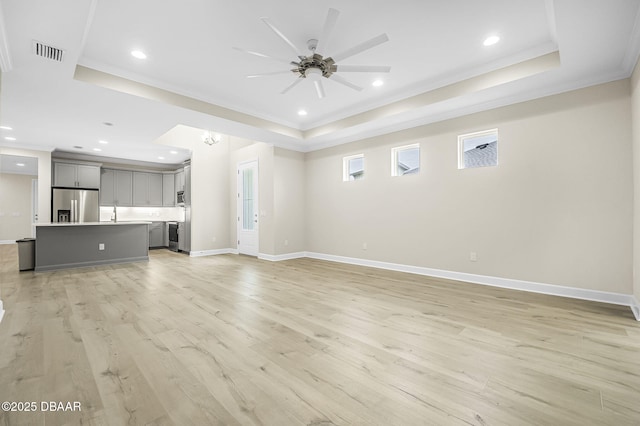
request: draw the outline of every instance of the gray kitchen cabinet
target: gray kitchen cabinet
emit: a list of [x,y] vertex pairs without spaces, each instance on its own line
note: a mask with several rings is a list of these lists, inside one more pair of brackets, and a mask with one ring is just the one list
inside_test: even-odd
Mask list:
[[76,166],[72,164],[62,163],[54,163],[54,186],[76,187]]
[[164,222],[152,222],[149,226],[149,248],[156,247],[165,247],[164,238],[164,230],[165,226]]
[[163,178],[161,173],[133,172],[133,206],[150,206],[161,207],[163,204]]
[[100,205],[105,206],[132,206],[132,172],[124,170],[103,169],[101,174],[100,197]]
[[54,186],[59,187],[95,188],[96,189],[100,188],[101,179],[100,168],[99,166],[58,162],[54,162]]
[[120,170],[116,170],[115,179],[115,201],[118,206],[133,206],[132,191],[132,172],[128,171]]
[[162,176],[163,180],[162,184],[163,196],[163,206],[167,207],[171,207],[175,206],[176,202],[175,177],[175,173],[164,173]]
[[104,169],[101,171],[100,196],[100,206],[113,206],[115,203],[115,171],[108,169]]
[[148,193],[149,205],[154,206],[163,206],[163,178],[162,174],[158,173],[149,173],[149,191]]
[[180,191],[184,191],[185,183],[185,178],[184,171],[185,170],[181,169],[175,172],[175,190],[176,192]]

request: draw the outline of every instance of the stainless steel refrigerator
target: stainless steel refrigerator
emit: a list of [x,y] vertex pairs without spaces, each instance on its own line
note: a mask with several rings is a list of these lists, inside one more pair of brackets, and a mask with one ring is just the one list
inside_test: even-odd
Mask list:
[[74,189],[52,188],[52,222],[99,222],[99,190],[95,189]]

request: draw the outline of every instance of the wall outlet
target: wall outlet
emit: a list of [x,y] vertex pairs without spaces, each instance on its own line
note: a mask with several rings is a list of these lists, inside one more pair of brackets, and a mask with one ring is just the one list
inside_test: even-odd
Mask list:
[[470,252],[470,254],[469,258],[471,262],[476,262],[477,260],[477,253],[475,252]]
[[284,246],[288,246],[289,243],[287,239],[285,239],[284,242]]
[[103,243],[99,243],[99,250],[101,251],[105,250],[105,244]]
[[366,242],[363,242],[362,247],[363,250],[367,250],[368,247]]
[[213,236],[212,238],[212,242],[214,242],[214,244],[217,240],[217,237]]

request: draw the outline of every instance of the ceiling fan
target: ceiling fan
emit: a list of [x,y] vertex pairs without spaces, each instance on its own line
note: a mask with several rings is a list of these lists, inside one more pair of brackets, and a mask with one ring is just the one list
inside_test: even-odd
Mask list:
[[338,62],[375,47],[389,40],[388,36],[384,33],[334,55],[325,57],[328,41],[339,16],[340,11],[330,8],[323,26],[321,36],[317,39],[311,39],[307,41],[307,47],[311,53],[305,56],[298,47],[292,42],[266,17],[260,18],[267,26],[295,52],[297,59],[293,61],[268,55],[258,52],[235,47],[234,49],[253,55],[286,63],[295,67],[289,70],[247,75],[247,78],[254,78],[293,72],[298,78],[279,93],[285,94],[305,79],[313,81],[319,99],[325,98],[324,88],[322,82],[323,77],[344,85],[358,91],[362,91],[362,87],[356,85],[336,73],[345,72],[390,72],[391,66],[339,65]]

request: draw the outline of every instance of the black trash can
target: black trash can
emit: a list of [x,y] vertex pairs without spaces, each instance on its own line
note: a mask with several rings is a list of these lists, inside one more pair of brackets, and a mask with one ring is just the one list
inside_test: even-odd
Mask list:
[[25,238],[16,241],[18,244],[19,268],[20,271],[34,270],[35,266],[35,238]]

